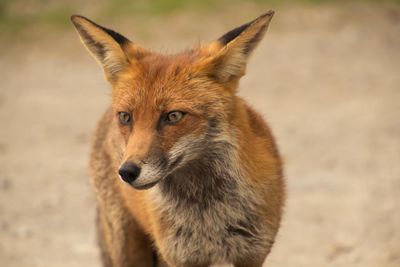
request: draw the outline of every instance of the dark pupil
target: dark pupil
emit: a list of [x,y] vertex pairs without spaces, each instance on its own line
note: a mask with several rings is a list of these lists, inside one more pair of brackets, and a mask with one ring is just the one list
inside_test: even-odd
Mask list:
[[125,113],[121,113],[120,116],[121,122],[126,124],[127,123],[129,122],[130,118],[129,114]]
[[175,121],[179,119],[179,114],[176,112],[172,112],[174,113],[170,113],[169,118],[170,121]]

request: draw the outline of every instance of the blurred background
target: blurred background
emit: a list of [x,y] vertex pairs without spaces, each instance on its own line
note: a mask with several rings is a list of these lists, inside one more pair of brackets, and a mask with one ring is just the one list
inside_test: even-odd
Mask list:
[[313,0],[292,1],[254,0],[247,1],[175,0],[134,1],[122,0],[110,1],[0,0],[0,266],[14,267],[73,266],[100,266],[94,227],[94,197],[88,181],[88,157],[91,135],[97,120],[110,102],[110,87],[103,77],[102,71],[81,44],[69,20],[71,14],[81,14],[118,31],[143,46],[165,52],[175,52],[201,41],[209,41],[273,8],[276,12],[267,35],[250,60],[247,76],[242,79],[240,94],[264,115],[273,130],[285,162],[288,196],[284,219],[274,247],[264,266],[271,267],[316,267],[325,266],[400,267],[400,1],[335,1]]

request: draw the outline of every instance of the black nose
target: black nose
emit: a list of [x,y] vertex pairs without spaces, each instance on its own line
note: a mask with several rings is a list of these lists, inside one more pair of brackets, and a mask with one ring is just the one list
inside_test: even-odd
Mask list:
[[131,183],[136,180],[140,173],[141,169],[140,167],[136,165],[131,162],[126,162],[120,167],[119,171],[120,177],[121,175],[122,180],[130,184]]

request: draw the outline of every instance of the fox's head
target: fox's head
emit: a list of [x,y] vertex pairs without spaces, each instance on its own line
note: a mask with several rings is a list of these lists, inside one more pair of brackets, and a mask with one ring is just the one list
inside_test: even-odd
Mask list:
[[107,79],[112,84],[112,108],[114,115],[114,123],[118,128],[124,142],[122,159],[119,174],[124,181],[139,189],[149,188],[187,163],[205,155],[206,151],[211,151],[218,142],[230,142],[235,133],[236,126],[234,121],[237,99],[235,95],[239,80],[245,73],[248,57],[262,38],[274,13],[270,11],[252,21],[228,32],[217,40],[177,54],[165,55],[155,53],[141,47],[115,31],[105,28],[82,16],[74,15],[71,19],[77,30],[83,43],[103,68]]

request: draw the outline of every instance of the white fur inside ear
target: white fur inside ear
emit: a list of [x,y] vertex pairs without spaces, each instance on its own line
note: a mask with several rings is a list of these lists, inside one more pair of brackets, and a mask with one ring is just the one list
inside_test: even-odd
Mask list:
[[241,77],[245,74],[247,61],[254,49],[262,39],[268,27],[270,21],[273,15],[273,11],[271,11],[264,14],[253,21],[232,30],[219,39],[219,44],[222,45],[221,49],[215,53],[210,61],[215,67],[213,71],[215,75],[219,80],[221,82],[228,82],[233,79],[237,79]]
[[129,60],[120,44],[114,39],[117,36],[127,42],[130,42],[125,37],[111,30],[105,28],[83,17],[75,16],[72,20],[76,28],[81,40],[85,46],[103,68],[107,77],[111,77],[113,76],[122,70],[129,64]]
[[107,72],[112,75],[114,75],[118,73],[123,70],[126,66],[128,61],[127,60],[126,58],[121,58],[121,55],[115,55],[115,53],[111,52],[107,53],[106,54],[102,64],[106,72]]
[[246,57],[242,51],[244,49],[238,48],[233,48],[223,57],[222,62],[219,67],[216,71],[217,75],[221,82],[227,82],[233,77],[240,77],[244,75],[245,74],[246,62]]

